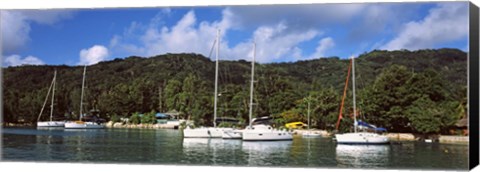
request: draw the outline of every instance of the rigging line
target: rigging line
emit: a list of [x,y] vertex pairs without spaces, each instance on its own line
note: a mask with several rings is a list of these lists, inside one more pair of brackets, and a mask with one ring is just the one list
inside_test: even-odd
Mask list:
[[216,42],[217,42],[217,38],[215,39],[214,39],[213,43],[211,47],[211,48],[208,58],[211,59],[212,54],[215,49],[216,48],[214,47],[219,48],[215,46]]
[[51,105],[50,120],[51,122],[53,119],[54,103],[55,94],[56,80],[56,76],[57,72],[55,68],[55,70],[53,82],[52,96]]
[[208,57],[210,59],[212,54],[215,47],[215,42],[216,44],[217,39],[215,39],[212,45],[212,47]]
[[52,89],[54,83],[54,79],[53,79],[49,88],[48,91],[46,98],[43,105],[40,113],[37,119],[37,121],[39,121],[42,113],[43,113],[44,108],[49,97],[50,92]]

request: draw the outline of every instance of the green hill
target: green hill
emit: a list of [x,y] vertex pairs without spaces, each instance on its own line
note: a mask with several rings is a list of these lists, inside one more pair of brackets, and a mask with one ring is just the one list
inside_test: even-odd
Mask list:
[[[437,49],[439,50],[399,51],[374,51],[360,55],[355,61],[357,94],[357,102],[364,119],[394,131],[443,132],[453,125],[452,122],[462,117],[461,110],[466,104],[467,68],[467,53],[454,49]],[[144,113],[155,111],[166,112],[172,110],[180,111],[185,118],[194,119],[197,124],[210,124],[213,117],[213,98],[215,62],[198,54],[166,54],[147,58],[141,57],[131,57],[102,62],[87,67],[85,97],[85,110],[98,109],[101,117],[109,119],[114,116],[130,117],[135,112]],[[336,57],[329,57],[311,60],[283,63],[257,64],[255,72],[256,83],[255,88],[255,116],[274,115],[279,124],[292,121],[305,120],[305,103],[304,98],[310,95],[314,98],[312,116],[315,127],[332,130],[332,125],[336,122],[348,67],[349,60]],[[70,119],[78,119],[83,66],[61,66],[43,65],[41,66],[24,66],[3,68],[3,106],[4,122],[14,123],[22,119],[28,123],[34,123],[40,111],[55,69],[57,72],[57,84],[55,96],[55,114]],[[219,86],[218,115],[248,119],[248,106],[251,63],[244,60],[237,61],[219,61]],[[344,115],[351,113],[351,86],[349,86]],[[439,127],[423,127],[424,118],[443,119],[435,124],[426,125]],[[345,124],[343,130],[348,130],[349,118],[344,118]],[[42,116],[47,119],[48,108]],[[423,114],[428,111],[436,112]]]

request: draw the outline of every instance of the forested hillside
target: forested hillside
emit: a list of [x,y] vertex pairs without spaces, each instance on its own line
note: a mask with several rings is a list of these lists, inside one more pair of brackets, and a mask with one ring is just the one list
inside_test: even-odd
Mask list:
[[[380,126],[386,127],[389,131],[431,133],[445,132],[465,115],[467,82],[467,53],[454,49],[437,49],[439,50],[399,51],[374,51],[360,55],[355,61],[356,75],[357,101],[361,119]],[[192,119],[199,125],[210,125],[213,117],[213,102],[215,62],[201,55],[193,54],[166,54],[147,58],[141,57],[131,57],[98,63],[87,67],[84,111],[98,110],[101,117],[109,119],[113,117],[130,117],[133,113],[164,112],[175,110],[181,112],[184,118]],[[273,115],[279,124],[295,121],[306,121],[306,104],[310,99],[312,107],[312,122],[315,128],[332,130],[338,117],[340,104],[348,68],[349,60],[336,57],[328,57],[311,60],[285,63],[256,64],[255,73],[254,116]],[[21,119],[30,123],[35,122],[43,104],[55,70],[57,70],[57,82],[55,96],[55,116],[61,116],[67,119],[77,119],[79,111],[83,66],[24,66],[3,68],[3,122],[16,122]],[[223,117],[232,117],[248,120],[249,87],[251,63],[244,60],[240,61],[219,61],[219,83],[218,116]],[[347,130],[351,127],[352,97],[350,84],[345,101],[344,116],[340,130]],[[47,108],[41,118],[48,119],[49,108]]]

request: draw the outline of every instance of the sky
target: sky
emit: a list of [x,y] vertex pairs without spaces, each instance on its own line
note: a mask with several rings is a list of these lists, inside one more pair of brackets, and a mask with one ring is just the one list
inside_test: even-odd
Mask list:
[[262,63],[290,62],[336,56],[342,58],[355,56],[375,50],[410,50],[448,48],[457,48],[463,51],[468,51],[468,2],[410,2],[408,3],[366,3],[271,5],[215,6],[120,8],[66,9],[1,10],[0,19],[2,58],[3,66],[17,66],[27,64],[70,65],[92,65],[99,62],[132,56],[149,57],[169,53],[198,53],[215,60],[215,53],[209,56],[218,30],[220,30],[219,60],[236,60],[243,59],[251,61],[253,52],[253,41],[256,45],[256,61]]

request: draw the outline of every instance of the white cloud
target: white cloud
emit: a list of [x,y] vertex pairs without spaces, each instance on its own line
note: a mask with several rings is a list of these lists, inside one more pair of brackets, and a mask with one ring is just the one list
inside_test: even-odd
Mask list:
[[[208,53],[215,38],[217,29],[221,29],[221,38],[223,36],[230,26],[228,21],[223,20],[211,23],[203,21],[198,23],[194,11],[189,11],[174,25],[170,27],[162,26],[158,25],[161,23],[158,19],[158,15],[146,25],[133,22],[131,26],[121,35],[115,35],[111,40],[111,48],[115,51],[126,51],[135,55],[150,56],[166,53],[191,53],[200,53],[204,55]],[[224,16],[228,16],[228,12],[224,12]]]
[[[211,44],[215,38],[217,28],[222,30],[222,38],[228,28],[229,22],[225,21],[226,19],[215,22],[197,22],[197,21],[194,11],[189,11],[174,25],[170,27],[162,26],[161,15],[156,15],[148,24],[144,25],[140,23],[132,22],[131,26],[121,35],[115,35],[111,40],[111,48],[115,51],[125,51],[137,55],[146,56],[150,56],[169,52],[170,53],[174,53],[189,52],[206,54],[210,50]],[[224,12],[224,16],[228,16],[228,12]],[[159,14],[165,13],[164,11]]]
[[2,49],[4,54],[12,54],[22,48],[31,40],[29,36],[31,29],[30,25],[33,22],[40,24],[48,25],[52,25],[61,20],[71,18],[73,13],[72,11],[60,10],[1,10],[0,29],[2,36]]
[[24,58],[23,58],[19,55],[13,55],[6,57],[4,60],[4,66],[17,66],[29,64],[32,65],[40,65],[45,64],[43,61],[36,57],[32,56],[28,56]]
[[[234,27],[234,15],[228,8],[223,10],[221,20],[209,22],[205,21],[197,21],[194,11],[190,11],[183,16],[176,24],[170,27],[162,26],[157,26],[158,20],[153,20],[148,24],[144,26],[135,22],[125,31],[123,35],[114,35],[109,44],[114,51],[126,51],[135,55],[146,56],[150,56],[167,53],[199,53],[208,56],[212,45],[216,37],[217,28],[221,30],[220,41],[220,59],[250,59],[252,51],[252,43],[254,40],[257,44],[257,60],[260,62],[271,62],[281,58],[298,57],[301,55],[301,51],[298,47],[299,43],[311,40],[323,33],[313,29],[306,29],[299,31],[291,31],[285,22],[280,22],[274,25],[263,25],[255,29],[251,36],[230,47],[225,37],[226,33]],[[142,29],[144,30],[139,35],[135,35]],[[136,36],[140,39],[135,40]],[[138,42],[141,44],[134,44]]]
[[315,52],[308,58],[311,59],[323,57],[325,56],[325,52],[329,49],[333,48],[336,45],[331,37],[327,37],[322,39],[318,42],[318,46],[316,47]]
[[[299,58],[301,55],[301,51],[298,45],[303,42],[311,40],[320,34],[322,34],[318,31],[312,30],[308,30],[304,32],[295,32],[289,33],[285,31],[289,29],[284,23],[280,23],[275,26],[262,26],[256,29],[253,33],[251,40],[257,43],[256,50],[256,61],[263,63],[275,61],[279,59],[286,58]],[[251,41],[243,42],[231,48],[227,48],[227,54],[230,59],[250,59],[252,48]]]
[[[221,28],[220,59],[251,59],[253,41],[257,42],[256,60],[263,63],[268,62],[318,58],[324,56],[327,51],[335,47],[335,43],[346,44],[353,42],[371,43],[364,41],[372,39],[370,34],[376,34],[394,23],[390,19],[394,13],[403,10],[407,12],[415,11],[416,5],[366,4],[314,4],[312,5],[274,5],[252,6],[236,6],[224,8],[220,19],[212,21],[198,21],[194,11],[190,11],[186,14],[172,26],[166,26],[162,19],[167,15],[176,12],[162,10],[146,24],[134,22],[120,35],[114,35],[110,41],[110,48],[113,53],[144,56],[150,56],[167,53],[198,53],[208,57],[215,36],[217,28]],[[351,27],[345,36],[337,36],[335,42],[320,29],[326,26]],[[252,34],[240,40],[235,40],[236,44],[229,44],[226,35],[231,30],[252,31]],[[308,41],[319,41],[316,49],[312,51],[300,49],[300,45]],[[394,17],[400,19],[405,19],[404,15]],[[321,35],[325,36],[322,40],[318,40]],[[328,32],[331,28],[323,28]]]
[[101,45],[94,45],[94,46],[88,49],[82,49],[79,54],[80,54],[80,62],[77,64],[84,65],[90,65],[95,64],[106,59],[108,57],[109,53],[108,49],[105,47]]
[[468,3],[457,3],[444,3],[438,4],[438,6],[430,10],[428,15],[422,21],[412,21],[405,24],[403,30],[401,30],[397,37],[393,39],[379,49],[393,50],[404,49],[414,50],[428,48],[435,48],[435,46],[439,44],[463,39],[468,36]]
[[2,10],[1,12],[0,27],[2,38],[1,42],[3,53],[8,54],[13,52],[21,47],[26,44],[26,42],[30,39],[28,35],[30,31],[30,25],[26,22],[21,14]]

